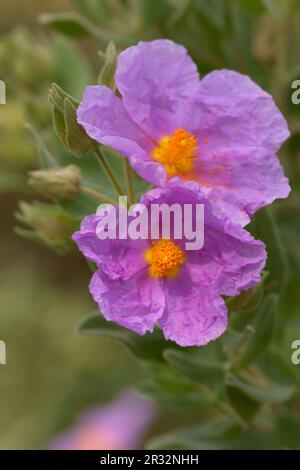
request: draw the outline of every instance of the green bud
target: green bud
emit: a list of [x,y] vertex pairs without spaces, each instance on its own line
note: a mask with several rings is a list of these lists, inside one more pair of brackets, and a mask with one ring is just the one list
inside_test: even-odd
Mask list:
[[81,179],[81,172],[79,167],[75,165],[69,165],[62,168],[54,168],[29,172],[29,177],[28,184],[43,195],[50,198],[67,199],[72,199],[78,193]]
[[107,47],[105,54],[100,53],[103,63],[98,79],[98,85],[104,85],[113,89],[115,89],[115,74],[117,63],[117,59],[118,55],[116,47],[113,41],[110,41]]
[[79,104],[76,100],[66,93],[56,84],[53,83],[49,91],[49,100],[52,105],[55,131],[67,150],[77,157],[80,157],[97,148],[99,144],[88,136],[84,129],[77,121],[77,109]]
[[69,98],[65,98],[64,103],[64,114],[66,129],[65,139],[66,143],[67,149],[76,156],[80,157],[91,151],[95,149],[99,146],[99,143],[89,137],[82,126],[77,122],[77,108]]
[[46,204],[35,201],[32,203],[20,202],[18,211],[15,216],[18,221],[28,226],[30,229],[26,229],[18,227],[15,230],[17,234],[29,240],[37,242],[60,254],[64,254],[71,250],[73,246],[71,236],[77,228],[77,222],[58,205]]
[[49,90],[49,94],[48,97],[50,102],[53,106],[61,112],[63,113],[64,109],[64,102],[65,98],[69,98],[76,107],[79,105],[79,102],[72,97],[68,94],[60,87],[55,83],[52,83],[52,84]]

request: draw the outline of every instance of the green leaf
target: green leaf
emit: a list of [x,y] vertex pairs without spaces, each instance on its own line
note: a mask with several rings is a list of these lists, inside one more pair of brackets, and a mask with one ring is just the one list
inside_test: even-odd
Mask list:
[[280,439],[282,443],[290,449],[300,449],[300,425],[299,421],[291,417],[283,416],[278,419],[278,430]]
[[43,140],[41,136],[37,131],[31,124],[28,123],[24,126],[28,129],[32,136],[34,140],[38,154],[40,167],[44,169],[51,168],[53,168],[59,166],[58,163],[55,158],[47,148],[45,145]]
[[143,24],[143,28],[149,28],[153,26],[153,25],[157,25],[167,17],[171,11],[170,5],[168,4],[166,0],[162,0],[155,2],[152,0],[140,0],[140,7],[142,11]]
[[278,1],[276,0],[261,0],[262,3],[268,12],[278,20],[280,21],[284,19],[284,12],[282,8],[280,6]]
[[199,0],[196,4],[197,9],[199,10],[207,22],[209,22],[218,30],[223,30],[225,25],[225,4],[223,0],[211,0],[208,2],[205,0]]
[[226,388],[226,393],[228,400],[230,404],[238,415],[242,418],[242,420],[247,422],[251,422],[254,417],[259,410],[260,406],[258,402],[247,395],[239,389],[228,385]]
[[79,331],[84,334],[98,336],[114,340],[123,344],[140,359],[161,360],[162,358],[162,353],[166,346],[166,342],[163,338],[161,332],[158,330],[154,330],[153,334],[147,333],[143,337],[104,319],[99,312],[90,314],[79,326]]
[[274,330],[274,317],[278,304],[278,296],[274,294],[269,294],[261,305],[255,317],[255,320],[253,324],[254,331],[255,331],[244,348],[236,359],[233,364],[234,369],[244,368],[256,359],[261,354],[266,350],[271,342]]
[[237,389],[253,400],[260,403],[266,403],[271,404],[283,402],[288,401],[292,397],[296,390],[294,386],[278,384],[272,381],[268,386],[262,387],[256,387],[242,380],[236,376],[232,374],[228,374],[226,377],[226,385],[233,388]]
[[66,148],[73,154],[78,157],[81,157],[85,155],[90,151],[97,148],[99,144],[88,136],[84,129],[77,121],[77,109],[76,107],[69,98],[64,98],[64,116],[66,129],[65,130],[65,140]]
[[236,3],[240,5],[243,9],[247,10],[255,14],[260,14],[264,13],[266,9],[264,4],[263,1],[263,0],[233,0],[232,4],[233,3]]
[[104,62],[101,69],[98,80],[98,84],[109,87],[113,89],[115,88],[115,74],[117,63],[117,59],[118,55],[116,47],[113,41],[110,41],[107,47],[106,51],[104,55]]
[[268,87],[269,79],[267,74],[261,64],[259,64],[253,54],[253,24],[255,19],[253,14],[245,9],[239,2],[230,2],[229,16],[228,17],[230,24],[230,29],[232,32],[231,45],[229,45],[228,52],[234,63],[234,67],[245,73],[255,78],[258,83],[263,87]]
[[106,0],[72,0],[75,7],[77,9],[86,16],[93,20],[94,22],[99,23],[103,21],[107,21],[109,15],[109,11],[108,6]]
[[250,325],[246,325],[243,331],[237,331],[231,328],[228,329],[226,334],[223,339],[223,348],[224,353],[230,356],[235,358],[245,347],[249,342],[251,338],[255,332],[254,328]]
[[[293,350],[291,347],[292,338],[296,338],[293,334],[291,341],[286,342],[286,339],[283,343],[283,352],[279,345],[274,345],[271,350],[267,351],[261,359],[260,362],[260,368],[263,373],[272,380],[274,380],[283,383],[295,383],[299,388],[300,384],[300,376],[296,367],[292,364],[291,359],[291,355]],[[286,345],[289,344],[289,347],[286,351]]]
[[47,13],[40,15],[39,20],[42,24],[50,26],[57,31],[67,36],[75,38],[90,37],[97,37],[94,26],[82,16],[80,14],[73,12],[67,12],[65,13]]
[[65,199],[60,201],[60,205],[69,215],[73,217],[77,220],[81,220],[88,214],[95,213],[99,204],[99,202],[87,195],[81,192],[79,192],[73,200]]
[[58,84],[63,90],[65,96],[67,91],[67,97],[73,100],[81,100],[82,93],[85,87],[95,80],[88,61],[86,57],[71,41],[64,37],[60,36],[55,36],[52,42],[54,61],[54,65],[55,67],[53,81],[56,82],[56,90],[59,95]]
[[170,364],[178,371],[190,380],[206,385],[213,385],[215,386],[221,383],[223,379],[224,373],[223,366],[219,363],[194,357],[188,351],[179,351],[171,349],[167,349],[164,353],[164,357],[169,364]]
[[64,144],[65,146],[66,134],[66,129],[64,116],[62,112],[57,108],[53,106],[52,108],[52,112],[54,129],[56,133],[59,138]]
[[195,426],[174,431],[153,438],[147,443],[146,448],[153,450],[161,449],[166,450],[172,449],[187,450],[221,450],[234,449],[232,450],[263,449],[268,449],[274,446],[261,431],[252,429],[245,431],[230,421],[221,419],[208,422],[204,422]]
[[83,16],[75,12],[67,12],[63,13],[45,13],[39,16],[40,23],[51,27],[58,32],[68,37],[75,38],[82,38],[89,37],[101,43],[107,44],[111,40],[122,46],[127,46],[134,41],[134,39],[112,31],[107,31],[100,28]]
[[197,384],[193,384],[174,369],[170,368],[167,364],[160,363],[148,367],[149,373],[152,377],[141,384],[138,388],[141,392],[149,396],[168,408],[179,410],[195,410],[199,411],[204,410],[206,411],[210,408],[214,406],[215,401],[215,397],[211,394],[204,393],[203,389]]
[[196,411],[207,410],[209,406],[206,400],[201,401],[201,395],[199,395],[199,391],[193,392],[187,391],[184,393],[174,393],[167,391],[153,381],[149,380],[141,384],[137,388],[141,393],[148,396],[155,401],[168,409],[177,411],[184,410],[192,410]]
[[260,282],[253,288],[243,292],[238,296],[229,298],[226,303],[230,311],[238,313],[247,314],[254,312],[260,305],[263,299],[264,293],[264,283],[267,278],[269,273],[265,271],[262,274],[262,278]]
[[253,220],[249,226],[249,229],[256,238],[263,241],[266,245],[268,255],[266,269],[269,273],[269,274],[265,281],[265,287],[266,291],[274,291],[279,294],[281,294],[285,285],[287,277],[287,262],[279,231],[275,220],[270,211],[266,209],[262,209],[255,215]]

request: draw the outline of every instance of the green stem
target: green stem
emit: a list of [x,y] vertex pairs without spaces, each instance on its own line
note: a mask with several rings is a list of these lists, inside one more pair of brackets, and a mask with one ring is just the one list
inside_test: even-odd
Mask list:
[[104,171],[107,177],[118,195],[124,195],[124,191],[122,189],[117,177],[116,176],[113,170],[107,160],[101,148],[94,150],[95,157],[96,155],[97,160]]
[[132,180],[131,168],[129,162],[127,158],[124,158],[123,160],[125,181],[126,185],[128,201],[129,206],[133,204],[134,202],[134,191],[133,187]]
[[82,192],[104,203],[114,204],[115,206],[116,202],[114,200],[103,194],[91,188],[85,186],[81,186],[80,189]]

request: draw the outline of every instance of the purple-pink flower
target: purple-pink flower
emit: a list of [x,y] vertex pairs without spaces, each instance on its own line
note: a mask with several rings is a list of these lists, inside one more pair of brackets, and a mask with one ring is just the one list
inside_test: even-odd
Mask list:
[[159,187],[164,187],[171,179],[192,182],[194,188],[200,188],[212,202],[215,214],[225,214],[235,223],[246,224],[257,210],[278,198],[288,197],[290,188],[276,153],[289,135],[286,121],[276,106],[271,96],[254,83],[249,77],[230,70],[218,70],[210,73],[200,80],[196,66],[183,47],[168,40],[156,40],[151,42],[142,42],[127,49],[119,55],[115,79],[121,98],[115,95],[111,89],[103,86],[91,86],[86,88],[83,100],[78,109],[78,121],[92,138],[115,149],[129,159],[132,166],[141,177]]
[[[174,238],[153,240],[149,239],[110,239],[100,240],[96,233],[102,215],[90,215],[83,220],[80,230],[74,234],[73,238],[84,255],[98,265],[98,269],[93,276],[90,285],[90,291],[104,317],[141,335],[148,331],[152,331],[157,322],[166,339],[174,341],[181,346],[201,346],[217,338],[227,329],[227,308],[222,296],[234,296],[254,286],[260,279],[260,273],[265,264],[266,256],[264,244],[256,240],[245,230],[238,225],[233,225],[227,218],[218,218],[213,214],[210,202],[198,191],[194,191],[177,181],[169,184],[167,188],[156,188],[141,196],[141,202],[147,208],[154,204],[180,205],[189,204],[193,207],[197,204],[203,204],[205,213],[204,222],[205,241],[202,250],[186,250],[185,238],[179,239]],[[191,217],[195,217],[194,210]]]
[[135,450],[140,447],[145,434],[153,419],[155,412],[155,406],[150,400],[133,392],[124,392],[121,396],[104,406],[95,408],[87,412],[79,418],[76,424],[54,440],[49,447],[52,450]]

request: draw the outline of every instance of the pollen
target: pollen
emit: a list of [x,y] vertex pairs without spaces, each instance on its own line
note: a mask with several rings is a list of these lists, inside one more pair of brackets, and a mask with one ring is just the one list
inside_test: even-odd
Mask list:
[[180,266],[184,263],[184,253],[178,245],[171,240],[167,239],[152,242],[152,247],[145,252],[147,262],[149,263],[149,272],[152,277],[174,277],[178,274]]
[[190,172],[194,169],[194,161],[197,153],[198,141],[194,134],[188,132],[181,128],[174,132],[171,136],[164,136],[158,143],[152,152],[153,158],[162,164],[169,176],[176,176],[184,175]]

